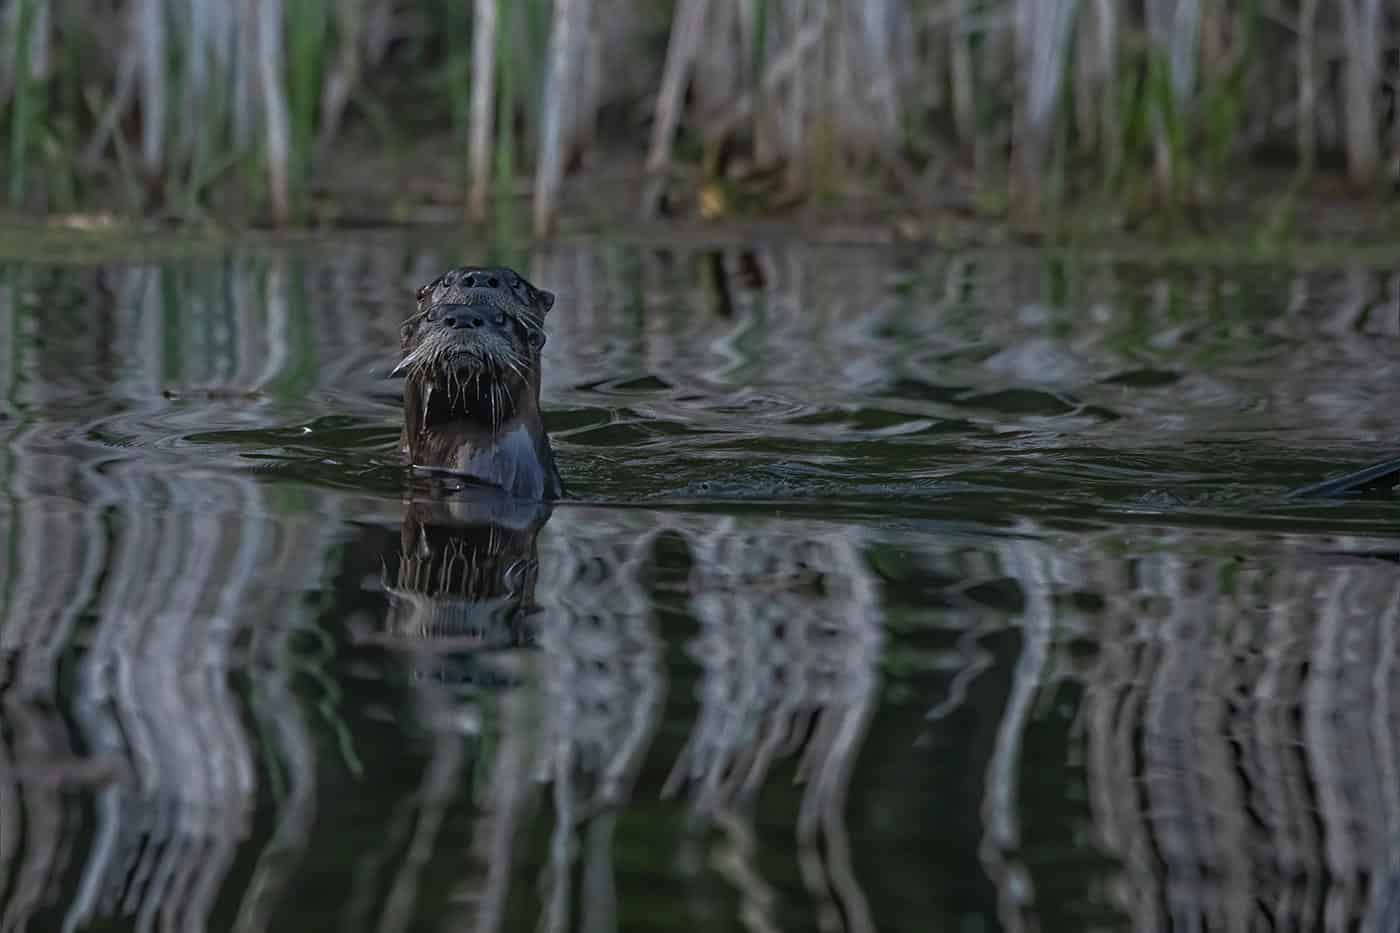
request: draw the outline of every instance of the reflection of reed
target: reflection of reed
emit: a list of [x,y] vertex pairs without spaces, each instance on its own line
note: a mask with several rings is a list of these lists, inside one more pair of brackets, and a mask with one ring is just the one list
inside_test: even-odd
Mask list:
[[[113,327],[76,335],[55,324],[52,340],[9,381],[12,404],[54,419],[14,434],[6,445],[3,590],[6,595],[0,643],[0,915],[0,930],[80,928],[104,918],[125,917],[142,929],[203,929],[248,836],[262,774],[276,774],[284,796],[264,859],[302,847],[315,803],[310,735],[289,698],[290,633],[299,622],[298,596],[321,577],[335,522],[332,504],[317,518],[275,518],[266,491],[250,478],[189,470],[174,471],[117,456],[62,422],[65,400],[76,392],[103,390],[120,403],[160,388],[162,366],[147,355],[164,341],[142,342],[164,321],[154,270],[136,269],[116,275]],[[202,308],[187,294],[186,318],[217,320],[244,339],[184,355],[187,378],[206,384],[276,379],[291,362],[288,352],[267,354],[246,339],[258,331],[258,300]],[[277,879],[249,888],[244,906],[252,928],[261,928]],[[17,343],[23,332],[14,306],[0,295],[7,339]],[[256,688],[242,698],[234,677],[246,668],[260,671]],[[117,356],[128,362],[120,374],[102,362]],[[175,332],[188,338],[206,331],[195,325]],[[209,369],[197,374],[190,360],[204,360]]]
[[727,519],[692,527],[692,608],[702,628],[691,649],[703,670],[699,713],[668,781],[669,789],[690,783],[692,810],[702,819],[715,818],[731,847],[728,874],[745,898],[746,910],[761,915],[770,896],[751,858],[753,805],[777,757],[801,753],[800,776],[806,785],[796,826],[799,864],[818,916],[845,916],[848,930],[871,930],[869,911],[851,865],[844,815],[848,781],[876,696],[875,668],[881,643],[877,593],[862,559],[859,542],[847,528],[793,525],[742,527]]
[[[1112,409],[1122,405],[1123,387],[1103,379],[1144,368],[1176,371],[1171,391],[1134,394],[1133,442],[1155,425],[1178,429],[1186,412],[1197,430],[1228,417],[1231,429],[1304,423],[1353,440],[1378,437],[1395,427],[1388,407],[1362,405],[1400,378],[1400,366],[1382,337],[1400,328],[1391,270],[1360,265],[1301,269],[1276,279],[1224,266],[1166,267],[1106,261],[1079,266],[1018,251],[942,253],[918,263],[885,250],[779,242],[744,247],[597,245],[560,242],[516,260],[525,274],[559,292],[561,312],[551,320],[544,375],[546,407],[604,401],[576,389],[649,374],[663,377],[673,390],[632,399],[635,417],[680,417],[702,425],[733,414],[713,411],[716,400],[752,405],[786,396],[767,424],[784,433],[792,406],[839,410],[867,402],[922,415],[969,416],[968,409],[920,394],[917,386],[980,391],[1043,386]],[[248,409],[268,399],[333,410],[320,395],[361,394],[389,360],[414,287],[453,263],[485,259],[451,249],[411,250],[371,239],[299,254],[240,251],[218,260],[105,268],[68,275],[84,300],[71,319],[96,325],[46,324],[45,350],[21,376],[16,401],[69,400],[80,393],[143,403],[166,389],[182,395],[207,389]],[[11,347],[24,355],[29,324],[20,314]],[[14,291],[55,286],[20,277]],[[1281,368],[1294,374],[1288,381],[1268,377]],[[228,405],[231,422],[246,415]]]
[[[459,887],[457,899],[473,906],[454,923],[487,931],[503,928],[513,865],[535,803],[545,803],[553,822],[543,856],[541,928],[563,929],[615,927],[614,833],[622,809],[635,801],[633,788],[659,722],[666,686],[656,622],[656,571],[662,550],[684,546],[691,566],[684,605],[702,629],[690,646],[701,674],[694,725],[665,785],[668,792],[688,791],[693,841],[703,846],[710,830],[718,832],[709,867],[736,887],[749,911],[761,914],[772,896],[756,865],[754,804],[776,761],[793,756],[805,788],[797,818],[798,866],[819,917],[843,917],[848,930],[873,929],[851,859],[844,822],[847,785],[875,699],[875,666],[880,644],[875,590],[857,541],[839,527],[557,511],[541,535],[537,642],[529,654],[493,649],[493,663],[529,674],[535,689],[500,693],[494,726],[499,732],[474,829],[473,856],[481,869]],[[439,553],[474,551],[474,565],[481,566],[488,536],[461,529],[456,542],[434,539]],[[437,824],[447,803],[424,785],[412,824]],[[440,686],[425,682],[425,698],[440,723],[459,721]],[[457,744],[444,736],[432,759],[455,776],[462,768]],[[411,915],[407,896],[401,909],[385,908],[396,929]],[[454,600],[471,602],[480,580]],[[419,593],[421,601],[436,603],[441,594]],[[405,535],[405,554],[420,534]],[[400,591],[411,577],[397,576]]]
[[[287,798],[279,816],[279,838],[302,836],[312,801],[310,738],[286,700],[288,596],[317,577],[326,545],[325,526],[311,522],[272,522],[252,516],[265,510],[258,487],[246,479],[184,476],[177,482],[121,475],[109,478],[113,496],[90,511],[55,509],[41,499],[11,515],[10,526],[24,545],[6,580],[13,595],[4,632],[13,676],[0,686],[4,721],[17,739],[7,751],[7,795],[21,816],[9,825],[24,826],[22,856],[6,896],[5,929],[23,929],[36,912],[49,907],[37,894],[65,878],[76,877],[64,914],[64,928],[77,928],[96,916],[131,915],[140,923],[187,929],[203,928],[239,848],[247,838],[258,787],[258,740],[248,734],[247,715],[272,729],[270,768],[286,761]],[[247,664],[264,671],[248,711],[230,676]],[[76,837],[72,793],[83,788],[94,793],[93,824]],[[154,514],[144,504],[152,494],[168,497],[170,507]],[[56,566],[52,560],[65,549],[78,549],[80,558]],[[63,617],[83,617],[81,641]],[[70,724],[53,715],[54,709],[66,709]],[[116,531],[103,530],[104,513]]]
[[[805,781],[792,827],[799,873],[819,922],[871,928],[870,870],[855,861],[844,824],[848,789],[876,703],[884,617],[864,552],[879,535],[961,583],[985,577],[1014,582],[1021,605],[917,606],[964,635],[944,659],[958,668],[930,718],[935,730],[987,681],[1005,680],[983,776],[981,865],[996,888],[1004,927],[1033,930],[1053,904],[1028,788],[1048,753],[1084,771],[1083,848],[1113,857],[1093,893],[1144,929],[1389,928],[1400,909],[1400,775],[1395,674],[1400,587],[1385,560],[1325,562],[1296,542],[1279,543],[1273,560],[1234,561],[1189,532],[1159,532],[1142,554],[1093,536],[978,540],[975,562],[936,533],[855,532],[834,524],[566,506],[542,530],[504,514],[485,536],[417,534],[425,516],[410,509],[382,634],[414,672],[461,663],[498,675],[471,693],[447,677],[415,681],[413,718],[432,745],[362,863],[369,878],[345,916],[409,930],[422,916],[430,871],[452,871],[451,911],[480,930],[508,929],[518,918],[521,864],[544,863],[543,926],[614,925],[616,864],[628,809],[664,790],[687,802],[691,830],[685,850],[732,887],[754,928],[778,927],[785,895],[758,797],[792,769]],[[0,382],[9,388],[0,533],[0,931],[91,924],[128,914],[157,926],[200,928],[220,901],[236,903],[239,929],[262,930],[294,896],[297,872],[316,837],[317,779],[326,767],[298,678],[310,616],[302,591],[322,585],[343,501],[319,492],[259,485],[242,469],[192,469],[184,434],[220,424],[268,427],[268,398],[294,415],[339,410],[324,395],[357,391],[402,316],[399,295],[445,263],[354,247],[308,261],[240,255],[204,268],[142,267],[105,272],[111,326],[53,331],[36,348],[10,289],[0,288]],[[602,408],[616,376],[664,375],[670,385],[617,403],[619,418],[736,421],[713,402],[753,402],[752,382],[831,411],[871,403],[951,413],[950,393],[903,394],[901,379],[944,387],[1081,386],[1085,400],[1119,398],[1101,378],[1158,361],[1183,370],[1171,393],[1139,399],[1144,420],[1180,418],[1180,406],[1238,414],[1237,398],[1268,397],[1267,416],[1380,435],[1394,412],[1355,405],[1396,373],[1374,331],[1391,332],[1390,278],[1372,270],[1299,272],[1283,314],[1261,320],[1233,309],[1225,273],[1094,268],[1053,296],[1039,264],[1009,255],[941,257],[895,291],[888,261],[840,262],[798,243],[741,250],[595,250],[560,244],[527,273],[561,292],[561,314],[548,346],[552,398]],[[1239,328],[1299,362],[1305,377],[1262,387]],[[663,707],[687,726],[683,749],[648,783]],[[1034,744],[1053,704],[1072,705],[1074,727],[1051,753]],[[1020,638],[1005,671],[980,637],[1010,628]],[[676,615],[697,624],[684,661],[667,652]],[[1222,339],[1179,314],[1181,304],[1234,323]],[[669,689],[666,672],[695,669],[696,694]],[[214,404],[166,403],[159,394],[210,391]],[[786,408],[769,424],[807,437],[820,427],[785,422]],[[254,831],[255,805],[271,824]]]
[[655,729],[665,691],[660,659],[661,646],[653,631],[651,594],[645,589],[645,568],[652,555],[655,531],[608,524],[595,518],[573,524],[562,516],[545,543],[540,597],[547,610],[541,637],[541,663],[538,668],[546,726],[539,738],[534,765],[535,777],[551,783],[555,825],[548,850],[542,930],[569,930],[573,861],[578,850],[586,860],[579,897],[582,927],[593,929],[613,928],[611,844],[617,809],[627,801],[637,770]]
[[[1273,277],[1226,265],[1183,267],[1114,262],[1075,264],[1018,251],[942,253],[916,264],[882,250],[782,242],[744,248],[696,246],[599,250],[559,244],[535,256],[530,275],[559,291],[561,314],[551,322],[544,395],[556,404],[616,403],[622,423],[672,419],[693,426],[734,429],[733,404],[760,418],[771,436],[800,439],[825,430],[821,424],[790,424],[792,415],[872,405],[913,416],[973,419],[1003,430],[1022,414],[967,406],[959,397],[1011,389],[1041,389],[1110,411],[1125,406],[1125,386],[1114,379],[1146,371],[1171,375],[1169,391],[1135,391],[1126,397],[1134,416],[1091,430],[1096,441],[1138,446],[1159,432],[1250,432],[1305,425],[1310,434],[1363,442],[1395,435],[1394,407],[1378,403],[1400,377],[1400,364],[1383,336],[1397,329],[1392,271],[1359,263],[1339,268],[1306,268]],[[660,376],[671,389],[638,396],[613,385],[643,375]]]
[[[1104,893],[1138,930],[1347,929],[1381,930],[1396,908],[1389,866],[1395,865],[1400,817],[1397,790],[1396,622],[1400,620],[1400,576],[1387,560],[1332,561],[1301,550],[1283,550],[1274,561],[1246,564],[1226,585],[1217,560],[1193,556],[1190,536],[1181,533],[1152,553],[1120,563],[1093,553],[1055,555],[1040,544],[1020,542],[1006,549],[1003,569],[1025,592],[1023,637],[985,782],[983,862],[1001,895],[1001,920],[1007,929],[1040,929],[1036,864],[1017,826],[1030,816],[1015,791],[1036,777],[1022,752],[1061,683],[1082,688],[1073,736],[1082,753],[1088,788],[1088,825],[1094,844],[1121,864]],[[1088,590],[1105,595],[1104,611],[1089,618],[1064,608],[1057,593]],[[1086,638],[1098,647],[1087,661],[1081,651]],[[1074,746],[1061,752],[1068,761],[1081,756]]]

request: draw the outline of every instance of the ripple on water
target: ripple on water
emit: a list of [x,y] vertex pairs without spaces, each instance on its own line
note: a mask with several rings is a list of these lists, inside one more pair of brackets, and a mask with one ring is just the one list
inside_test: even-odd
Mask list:
[[[528,276],[560,294],[547,347],[547,413],[574,500],[551,506],[513,501],[399,464],[397,392],[381,375],[411,287],[461,259],[440,244],[335,241],[330,249],[235,251],[219,258],[67,268],[0,267],[0,395],[0,711],[0,928],[616,929],[663,917],[708,927],[896,929],[1313,929],[1322,910],[1338,928],[1391,929],[1400,823],[1394,751],[1399,745],[1400,500],[1297,501],[1282,491],[1396,452],[1400,358],[1370,307],[1391,290],[1390,269],[1127,263],[1025,251],[970,254],[832,250],[785,242],[706,248],[702,279],[688,250],[566,239],[529,257]],[[31,339],[39,308],[61,308],[39,342]]]

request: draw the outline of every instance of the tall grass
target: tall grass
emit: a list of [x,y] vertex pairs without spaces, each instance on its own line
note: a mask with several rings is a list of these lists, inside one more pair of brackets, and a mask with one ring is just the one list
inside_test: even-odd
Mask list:
[[1032,211],[1052,206],[1067,192],[1145,193],[1170,202],[1211,200],[1232,168],[1248,166],[1254,152],[1291,153],[1301,174],[1338,164],[1355,185],[1372,189],[1396,175],[1400,152],[1393,92],[1400,69],[1400,15],[1381,0],[604,0],[133,0],[116,6],[96,0],[0,0],[0,120],[8,142],[1,150],[9,204],[30,210],[101,203],[119,191],[132,209],[184,215],[228,211],[284,223],[312,219],[312,194],[333,161],[389,141],[410,160],[403,173],[444,170],[411,162],[422,135],[450,128],[464,155],[458,162],[467,217],[480,220],[533,177],[535,231],[553,228],[569,165],[593,152],[633,152],[645,173],[638,206],[653,214],[704,187],[777,179],[748,198],[759,206],[884,181],[914,199],[938,197],[952,178],[966,177]]
[[16,0],[16,7],[10,15],[16,26],[13,32],[13,66],[9,71],[9,80],[13,87],[9,128],[10,152],[9,195],[12,201],[17,201],[24,197],[30,142],[37,120],[37,97],[32,62],[31,50],[37,31],[37,0]]

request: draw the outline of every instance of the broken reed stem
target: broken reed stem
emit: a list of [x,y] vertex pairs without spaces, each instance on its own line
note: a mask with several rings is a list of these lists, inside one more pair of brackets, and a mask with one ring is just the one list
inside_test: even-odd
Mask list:
[[1371,185],[1376,179],[1380,164],[1380,148],[1377,91],[1382,28],[1380,0],[1339,0],[1342,11],[1343,33],[1347,54],[1344,60],[1344,83],[1343,87],[1347,153],[1351,178],[1358,185]]
[[802,26],[790,44],[781,50],[762,74],[756,92],[746,92],[738,96],[722,114],[710,121],[706,127],[706,135],[716,139],[736,131],[740,125],[754,116],[756,98],[761,95],[769,95],[775,93],[781,83],[790,78],[800,84],[798,73],[807,53],[811,51],[822,37],[827,24],[825,13],[820,10],[816,17]]

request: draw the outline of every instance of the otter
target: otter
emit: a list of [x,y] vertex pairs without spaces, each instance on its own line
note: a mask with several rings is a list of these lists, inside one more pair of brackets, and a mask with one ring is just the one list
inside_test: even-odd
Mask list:
[[539,411],[541,350],[545,343],[544,321],[556,298],[551,292],[536,287],[507,267],[458,267],[417,289],[417,311],[401,325],[402,358],[391,374],[405,376],[402,450],[411,465],[453,472],[499,488],[512,495],[537,500],[554,500],[564,495],[564,488]]

